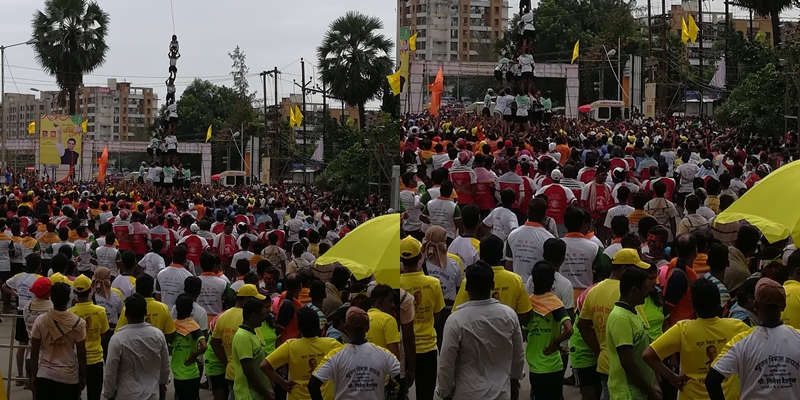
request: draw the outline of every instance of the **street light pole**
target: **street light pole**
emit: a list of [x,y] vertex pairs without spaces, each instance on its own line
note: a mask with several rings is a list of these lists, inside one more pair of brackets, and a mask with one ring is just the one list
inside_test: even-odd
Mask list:
[[4,84],[5,58],[5,49],[17,46],[28,44],[28,45],[37,43],[37,39],[32,39],[27,41],[6,46],[0,45],[0,102],[2,102],[2,111],[0,114],[0,144],[3,144],[0,147],[0,166],[3,170],[3,172],[0,176],[0,180],[5,184],[5,171],[7,167],[7,160],[6,119],[6,110]]

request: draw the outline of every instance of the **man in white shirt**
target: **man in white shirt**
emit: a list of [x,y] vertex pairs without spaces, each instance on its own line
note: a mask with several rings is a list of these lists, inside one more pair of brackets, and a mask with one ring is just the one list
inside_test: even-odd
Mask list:
[[210,252],[204,252],[200,260],[200,265],[203,271],[200,276],[202,283],[202,291],[196,302],[206,310],[208,316],[212,319],[217,315],[222,313],[225,308],[226,303],[231,306],[236,302],[236,292],[231,289],[230,283],[226,278],[217,276],[214,270],[215,262],[215,258]]
[[145,255],[138,263],[139,267],[146,273],[155,278],[157,277],[158,273],[166,267],[164,259],[160,254],[163,248],[163,243],[159,237],[151,241],[151,251]]
[[604,260],[602,248],[592,241],[586,238],[581,232],[584,222],[583,211],[574,207],[569,207],[564,216],[565,226],[568,232],[562,240],[566,243],[566,254],[565,261],[561,268],[561,272],[572,284],[575,292],[581,292],[593,284],[595,268],[601,264]]
[[[504,241],[506,241],[511,233],[519,226],[518,216],[510,209],[516,200],[516,193],[511,189],[505,189],[500,192],[501,205],[493,209],[487,217],[483,220],[483,224],[490,230],[490,232]],[[529,211],[531,206],[529,203]]]
[[[445,324],[437,374],[437,393],[439,397],[464,400],[503,399],[517,398],[519,390],[519,381],[524,375],[525,351],[519,319],[513,310],[491,297],[494,286],[494,273],[491,267],[484,263],[477,263],[466,270],[467,281],[465,287],[470,299],[448,318]],[[485,330],[490,325],[493,329]]]
[[440,188],[440,196],[434,199],[431,199],[423,209],[420,218],[421,221],[428,224],[442,227],[447,232],[447,244],[449,245],[455,237],[456,228],[461,230],[461,216],[459,206],[450,199],[453,191],[453,185],[451,181],[444,181]]
[[636,209],[628,205],[628,199],[630,195],[630,190],[626,186],[622,186],[618,188],[617,194],[618,204],[607,211],[605,220],[604,225],[607,228],[611,228],[611,222],[615,216],[622,216],[626,217],[632,213]]
[[177,246],[173,253],[173,263],[159,272],[155,280],[155,284],[156,300],[157,300],[167,305],[168,309],[172,309],[177,296],[184,293],[184,282],[187,277],[193,276],[182,264],[186,259],[187,249],[183,246]]
[[629,221],[627,217],[622,215],[616,215],[607,226],[611,230],[613,237],[613,241],[608,247],[604,249],[604,254],[610,261],[616,253],[623,248],[622,243],[622,237],[626,235],[629,231]]
[[[565,259],[566,253],[566,244],[562,239],[552,238],[545,241],[543,248],[543,260],[538,263],[546,263],[555,270],[554,283],[551,292],[555,294],[564,305],[566,311],[570,317],[574,316],[574,293],[572,283],[562,275],[559,270]],[[526,290],[529,294],[533,294],[534,285],[532,275],[526,282]]]
[[163,170],[159,163],[160,162],[155,162],[150,168],[148,172],[148,179],[152,181],[155,186],[160,186],[161,182],[161,173]]
[[126,301],[125,313],[128,323],[117,331],[110,340],[104,374],[102,399],[125,399],[158,400],[160,393],[165,393],[170,374],[170,365],[169,352],[164,334],[158,329],[145,322],[145,317],[147,313],[147,302],[140,294],[135,294]]
[[506,269],[513,271],[521,277],[523,283],[528,281],[532,269],[535,264],[543,259],[543,246],[546,241],[554,237],[542,224],[546,216],[547,204],[542,198],[536,198],[529,203],[528,214],[528,220],[524,225],[517,228],[508,236],[508,240],[505,247]]
[[456,255],[461,258],[465,268],[473,264],[479,260],[479,256],[478,251],[479,241],[476,237],[478,226],[481,223],[480,218],[480,209],[475,205],[470,204],[463,207],[461,212],[464,229],[458,237],[456,237],[448,247],[448,252]]
[[682,164],[678,165],[675,169],[676,180],[680,181],[675,200],[675,203],[680,206],[683,205],[683,201],[686,196],[694,191],[693,185],[695,177],[699,171],[699,166],[695,163],[690,161],[691,155],[687,152],[682,153]]

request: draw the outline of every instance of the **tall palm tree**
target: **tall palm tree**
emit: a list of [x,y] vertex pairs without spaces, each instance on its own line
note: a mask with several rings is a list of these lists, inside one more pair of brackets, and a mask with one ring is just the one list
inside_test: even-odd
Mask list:
[[71,116],[76,113],[76,91],[83,83],[83,75],[92,72],[104,64],[108,50],[105,40],[108,31],[109,17],[94,1],[82,0],[45,0],[44,11],[38,11],[34,14],[32,22],[33,36],[37,41],[34,45],[37,60],[45,72],[54,77],[61,90],[57,99],[59,106],[63,107],[68,103]]
[[380,98],[382,86],[392,67],[392,62],[388,55],[393,46],[392,41],[376,31],[383,28],[383,23],[379,18],[364,15],[356,11],[350,11],[332,22],[322,42],[317,48],[318,66],[322,80],[330,89],[330,94],[334,97],[342,100],[352,106],[357,106],[359,111],[359,124],[363,128],[365,124],[365,102]]
[[773,45],[777,45],[781,42],[780,31],[780,12],[791,7],[796,3],[792,0],[735,0],[730,3],[738,6],[752,10],[755,14],[767,17],[767,16],[771,19],[772,31],[772,37]]

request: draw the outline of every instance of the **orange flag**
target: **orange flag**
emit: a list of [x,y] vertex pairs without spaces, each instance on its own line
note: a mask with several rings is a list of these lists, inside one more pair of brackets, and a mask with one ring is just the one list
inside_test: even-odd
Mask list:
[[59,181],[61,183],[65,183],[69,182],[70,179],[74,173],[74,165],[70,165],[70,169],[66,177]]
[[97,180],[103,184],[105,180],[106,170],[108,163],[108,148],[106,144],[102,153],[101,157],[97,159],[98,165],[98,173]]
[[485,138],[481,124],[478,124],[477,126],[476,135],[479,141],[483,141]]
[[439,108],[441,104],[441,98],[443,91],[443,68],[441,65],[434,82],[428,86],[431,93],[430,113],[435,116],[439,117]]

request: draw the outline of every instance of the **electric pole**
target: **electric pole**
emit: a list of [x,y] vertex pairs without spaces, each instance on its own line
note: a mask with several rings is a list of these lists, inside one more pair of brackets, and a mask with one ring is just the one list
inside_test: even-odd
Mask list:
[[[301,70],[302,92],[302,110],[303,120],[302,124],[303,140],[303,152],[305,152],[307,148],[306,120],[305,116],[306,112],[306,91],[305,70],[304,59],[302,58],[300,59],[301,65]],[[307,174],[306,176],[307,164],[305,158],[303,161],[303,183],[307,183]]]
[[704,60],[703,37],[703,0],[698,0],[699,7],[698,8],[698,38],[697,36],[699,47],[698,53],[699,57],[699,75],[701,84],[700,89],[700,110],[699,114],[701,118],[704,116],[703,89],[703,85],[705,84],[704,77]]
[[274,113],[275,119],[274,123],[275,127],[275,134],[273,140],[272,162],[270,178],[274,180],[273,173],[280,169],[280,120],[281,114],[279,109],[278,90],[278,76],[282,73],[275,67],[270,71],[266,71],[262,72],[264,79],[264,94],[265,126],[266,131],[267,112],[266,114],[266,76],[272,76],[274,83]]
[[[263,90],[263,99],[264,127],[265,131],[264,136],[265,140],[268,136],[267,115],[267,106],[266,87],[267,71],[263,71],[259,74],[262,80]],[[273,147],[270,145],[270,151],[267,156],[272,156]],[[252,159],[252,151],[251,153],[251,161]],[[251,172],[251,178],[252,176],[252,170]],[[259,176],[260,178],[260,171]]]
[[[329,117],[328,116],[327,102],[328,96],[328,91],[324,82],[321,90],[319,87],[313,88],[306,88],[306,92],[307,91],[311,93],[321,94],[323,102],[323,119],[321,126],[322,126],[322,130],[323,148],[325,143],[326,133],[326,124],[324,123],[324,119]],[[323,149],[323,163],[324,161],[324,147]]]

